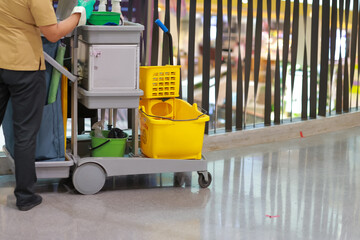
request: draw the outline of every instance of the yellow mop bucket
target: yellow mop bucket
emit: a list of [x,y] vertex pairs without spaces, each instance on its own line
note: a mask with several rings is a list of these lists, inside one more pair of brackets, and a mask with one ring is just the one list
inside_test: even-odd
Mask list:
[[139,107],[144,106],[144,110],[147,114],[164,117],[168,117],[172,118],[174,114],[173,111],[175,104],[174,105],[175,98],[170,98],[168,99],[141,99],[139,103]]
[[201,159],[201,154],[205,127],[205,123],[209,120],[209,116],[198,110],[197,104],[190,105],[189,103],[180,99],[174,99],[174,114],[173,118],[169,118],[151,115],[145,112],[144,107],[140,107],[140,118],[141,140],[140,145],[142,153],[148,157],[160,159]]

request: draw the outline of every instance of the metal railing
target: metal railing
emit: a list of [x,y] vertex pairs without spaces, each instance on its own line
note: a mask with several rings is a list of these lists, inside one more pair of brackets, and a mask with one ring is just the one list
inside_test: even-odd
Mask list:
[[136,21],[145,25],[143,57],[142,65],[163,65],[168,63],[169,53],[167,38],[162,36],[153,20],[160,18],[174,36],[174,54],[177,64],[182,65],[182,81],[181,96],[191,103],[196,102],[210,114],[211,120],[206,128],[206,134],[221,129],[228,132],[249,128],[267,126],[301,120],[315,119],[319,116],[326,116],[346,113],[350,111],[358,111],[359,79],[358,66],[360,62],[360,49],[358,45],[359,32],[358,1],[324,1],[314,0],[311,5],[306,1],[274,0],[240,1],[226,1],[218,0],[215,4],[210,1],[168,1],[130,1],[125,5],[131,6],[126,14]]

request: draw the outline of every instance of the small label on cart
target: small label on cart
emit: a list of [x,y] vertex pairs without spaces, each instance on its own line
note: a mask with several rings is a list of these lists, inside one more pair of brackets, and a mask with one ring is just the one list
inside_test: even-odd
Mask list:
[[91,50],[90,55],[91,56],[97,57],[96,58],[101,56],[102,52],[97,50]]

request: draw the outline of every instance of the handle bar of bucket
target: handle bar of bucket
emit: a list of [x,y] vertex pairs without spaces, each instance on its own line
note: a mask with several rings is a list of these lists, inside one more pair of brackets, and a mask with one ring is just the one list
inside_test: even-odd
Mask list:
[[101,147],[110,142],[110,140],[108,140],[99,145],[95,147],[89,147],[89,150],[92,151],[97,149]]
[[140,111],[145,115],[149,117],[152,117],[159,118],[172,121],[180,121],[178,122],[183,121],[193,121],[197,120],[202,116],[207,114],[206,110],[200,107],[197,108],[200,108],[202,113],[195,118],[191,119],[188,119],[178,120],[166,117],[152,115],[148,114],[143,110],[143,105],[141,108],[140,106]]

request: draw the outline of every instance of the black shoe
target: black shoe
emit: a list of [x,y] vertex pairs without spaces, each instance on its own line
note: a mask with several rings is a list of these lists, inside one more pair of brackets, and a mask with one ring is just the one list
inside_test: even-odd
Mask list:
[[23,205],[17,205],[18,209],[22,211],[27,211],[38,205],[42,202],[42,197],[40,195],[36,194],[33,197],[31,202]]

